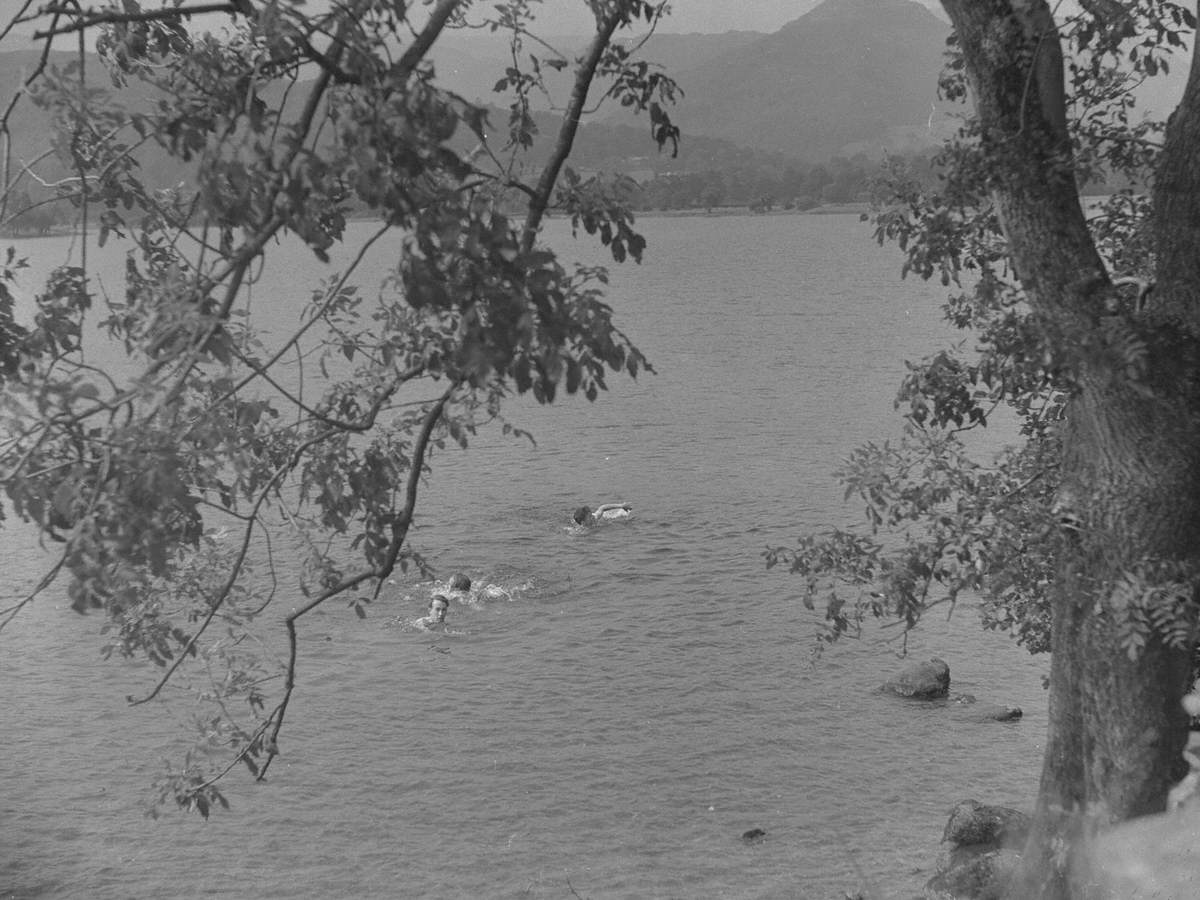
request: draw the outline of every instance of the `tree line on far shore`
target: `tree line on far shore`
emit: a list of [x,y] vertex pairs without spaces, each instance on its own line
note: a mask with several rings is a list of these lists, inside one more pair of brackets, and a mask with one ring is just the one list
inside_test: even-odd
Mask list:
[[11,237],[43,236],[49,234],[58,226],[69,226],[74,222],[76,214],[73,208],[67,201],[56,199],[51,191],[46,191],[47,196],[34,200],[27,191],[17,190],[8,199],[8,215],[0,217],[5,223],[0,229],[0,235]]
[[[872,186],[881,173],[882,160],[860,153],[852,158],[837,157],[825,163],[808,166],[798,162],[782,166],[763,164],[655,174],[649,177],[627,179],[629,208],[641,212],[687,210],[710,212],[720,208],[744,208],[763,213],[779,210],[807,210],[826,204],[865,202],[870,199]],[[10,200],[3,235],[13,237],[41,236],[74,222],[76,212],[68,201],[56,199],[50,189],[33,198],[27,191]],[[937,167],[930,153],[895,158],[930,188],[937,182]],[[350,217],[368,211],[350,209]]]
[[[837,156],[824,163],[808,165],[799,161],[781,162],[777,159],[754,159],[745,166],[722,166],[693,171],[663,172],[626,178],[629,207],[636,212],[673,211],[712,211],[725,208],[746,209],[754,214],[778,211],[804,211],[831,204],[870,203],[885,170],[902,170],[925,190],[936,190],[942,167],[935,150],[872,157],[862,151],[851,157]],[[24,190],[9,199],[9,213],[0,234],[10,237],[44,236],[75,221],[76,211],[69,201],[55,198],[53,191],[48,188],[35,196]],[[1128,186],[1125,178],[1093,182],[1085,193],[1106,194]],[[353,199],[348,197],[350,219],[368,210],[356,210]]]
[[[908,179],[928,191],[935,191],[942,177],[943,166],[937,151],[931,149],[917,152],[871,157],[862,151],[849,158],[839,156],[819,164],[791,163],[781,167],[762,165],[659,174],[638,183],[629,202],[637,211],[712,210],[727,207],[746,207],[752,212],[765,213],[777,210],[802,211],[830,204],[867,203],[875,199],[885,171],[903,171]],[[1096,179],[1085,186],[1084,194],[1105,195],[1130,187],[1128,178],[1115,176]]]
[[[870,199],[871,185],[879,175],[882,160],[860,153],[851,158],[836,157],[823,164],[807,166],[801,163],[788,164],[782,167],[750,166],[675,173],[662,173],[640,182],[632,200],[634,208],[642,211],[696,209],[710,210],[722,207],[747,207],[754,212],[769,212],[775,209],[809,209],[825,204],[864,202]],[[931,153],[903,157],[914,172],[923,173],[930,184],[937,179]]]

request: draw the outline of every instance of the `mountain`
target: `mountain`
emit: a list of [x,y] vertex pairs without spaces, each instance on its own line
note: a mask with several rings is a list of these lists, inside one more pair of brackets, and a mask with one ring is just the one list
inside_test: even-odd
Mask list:
[[[501,99],[491,89],[510,63],[507,39],[503,34],[458,32],[450,34],[433,48],[430,55],[441,85],[470,100],[486,104],[500,103]],[[718,34],[701,33],[683,34],[653,33],[638,56],[661,65],[670,73],[701,64],[754,43],[766,35],[753,31],[731,31]],[[569,69],[559,72],[546,68],[544,73],[550,86],[551,97],[561,106],[570,91],[572,74]],[[561,35],[547,38],[547,44],[570,58],[584,51],[589,39],[581,35]],[[554,58],[551,50],[527,43],[525,50],[543,59]],[[536,108],[546,109],[552,104],[539,93],[532,98]]]
[[[922,4],[905,0],[827,0],[775,32],[654,33],[639,56],[662,63],[679,81],[686,95],[670,114],[684,132],[679,158],[654,152],[645,117],[635,118],[620,107],[588,117],[579,137],[574,164],[581,169],[629,172],[640,178],[657,173],[739,168],[743,164],[782,170],[794,163],[816,164],[862,151],[877,160],[880,148],[916,151],[936,144],[957,124],[936,101],[935,92],[949,26]],[[491,89],[506,67],[505,41],[498,35],[464,32],[447,35],[432,53],[441,83],[469,99],[488,104],[505,104]],[[41,156],[53,137],[47,116],[26,99],[17,105],[10,126],[12,167]],[[1139,114],[1165,115],[1178,100],[1188,68],[1178,59],[1169,75],[1148,81],[1140,90]],[[38,61],[38,50],[0,53],[0,109],[9,99]],[[137,154],[151,183],[172,185],[188,173],[151,145]],[[111,88],[100,61],[89,55],[86,68],[93,85]],[[578,52],[585,39],[567,36],[550,40],[565,53]],[[543,119],[534,157],[544,157],[553,125]],[[116,94],[132,107],[146,102],[142,89],[135,86]],[[47,180],[68,175],[46,158],[37,167]],[[552,87],[560,109],[569,73],[547,72],[559,79]],[[494,128],[502,131],[507,113],[495,109],[489,117]],[[73,53],[54,53],[50,62],[61,67],[76,58]],[[293,103],[305,93],[302,86],[292,92]],[[811,0],[788,0],[808,9]],[[37,186],[27,179],[26,186],[35,194]]]
[[[936,82],[943,65],[949,24],[931,9],[939,6],[934,0],[824,0],[770,0],[771,8],[756,8],[758,12],[777,14],[786,8],[810,10],[771,34],[745,30],[720,33],[654,32],[638,56],[661,64],[679,82],[685,96],[670,114],[683,131],[684,147],[706,137],[812,163],[863,152],[874,159],[882,148],[908,152],[936,145],[957,127],[953,108],[937,102]],[[448,36],[432,53],[441,83],[467,98],[487,104],[505,104],[491,89],[508,63],[504,35],[462,31]],[[1167,76],[1148,80],[1138,91],[1140,110],[1160,117],[1172,108],[1181,93],[1187,66],[1178,63]],[[679,0],[689,5],[689,20],[737,24],[749,18],[726,0]],[[534,109],[561,108],[570,89],[570,73],[546,70],[551,97],[533,96]],[[620,107],[601,108],[587,121],[645,129],[645,124]],[[553,37],[547,42],[569,56],[582,51],[587,39],[579,34]],[[551,56],[530,43],[525,49],[545,58]],[[661,27],[673,26],[669,16]]]
[[[11,99],[27,78],[37,70],[42,55],[39,50],[29,49],[0,53],[0,109],[7,109]],[[24,98],[10,111],[9,130],[18,141],[27,134],[29,129],[45,118],[45,114],[36,108],[28,98]],[[45,62],[47,68],[63,68],[78,58],[76,54],[63,51],[54,51],[49,54]],[[100,61],[90,53],[87,58],[94,71],[99,71]]]
[[687,134],[702,134],[815,162],[843,153],[855,145],[918,145],[937,141],[947,124],[936,103],[936,78],[941,68],[949,26],[913,0],[829,0],[774,33],[680,71],[677,76],[686,96],[671,116]]
[[[922,4],[908,0],[827,0],[819,5],[791,0],[792,5],[812,9],[774,33],[735,30],[719,34],[654,32],[637,56],[660,64],[678,81],[685,95],[672,114],[687,142],[702,137],[730,141],[755,149],[813,162],[863,149],[876,156],[879,146],[913,150],[936,143],[951,128],[944,115],[933,104],[949,26]],[[448,36],[431,54],[441,82],[470,100],[504,104],[491,90],[507,64],[507,45],[502,35],[464,31]],[[570,90],[569,72],[546,71],[551,97],[533,96],[535,109],[560,108]],[[641,124],[623,107],[602,108],[588,120],[630,126]],[[568,56],[581,52],[587,40],[579,35],[554,37],[547,42]],[[525,49],[547,58],[532,43]]]
[[[686,34],[701,33],[715,34],[742,29],[771,33],[819,4],[820,0],[673,0],[669,14],[658,25],[658,33]],[[590,24],[590,14],[583,3],[543,3],[537,10],[538,24],[547,33],[582,33]],[[920,0],[937,15],[945,17],[939,0]]]
[[[52,182],[74,175],[57,155],[49,152],[55,139],[54,122],[51,113],[36,104],[31,96],[23,96],[11,109],[8,125],[11,138],[10,177],[16,177],[22,166],[29,163],[38,177],[22,176],[22,188],[32,195],[42,197],[52,192],[48,186],[38,184],[38,180]],[[153,102],[152,92],[138,81],[123,89],[115,88],[101,60],[93,52],[84,56],[84,71],[88,88],[104,91],[127,110],[147,110]],[[191,178],[189,169],[167,155],[151,141],[131,151],[131,156],[139,163],[141,176],[152,188],[166,187]],[[12,98],[42,61],[41,50],[18,50],[0,54],[0,109],[7,109]],[[45,59],[45,77],[55,70],[73,73],[69,76],[72,83],[77,79],[78,53],[66,51],[52,51]],[[136,135],[129,129],[118,139],[131,143],[136,143]]]

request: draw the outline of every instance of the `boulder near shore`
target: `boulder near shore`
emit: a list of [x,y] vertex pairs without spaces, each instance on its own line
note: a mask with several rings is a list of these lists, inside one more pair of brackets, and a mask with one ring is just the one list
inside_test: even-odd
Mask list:
[[934,657],[927,661],[911,663],[879,687],[879,691],[903,698],[935,702],[956,709],[956,717],[974,722],[1012,722],[1020,719],[1023,714],[1020,707],[993,703],[976,703],[976,697],[971,694],[950,694],[950,672],[948,664],[942,658]]
[[882,691],[905,697],[916,699],[936,699],[948,697],[950,682],[950,672],[948,664],[942,659],[935,657],[926,662],[914,663],[906,667],[890,680],[880,686]]
[[939,860],[935,874],[926,885],[925,900],[1000,900],[1015,869],[1029,831],[1030,819],[1024,812],[1006,807],[985,805],[970,798],[959,802],[951,811],[942,839],[949,847]]

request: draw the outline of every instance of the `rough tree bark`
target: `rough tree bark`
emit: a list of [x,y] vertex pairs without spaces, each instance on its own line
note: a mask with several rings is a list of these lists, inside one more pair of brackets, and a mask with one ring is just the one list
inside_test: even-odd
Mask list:
[[[1114,312],[1113,286],[1087,226],[1072,168],[1060,41],[1049,6],[1041,0],[942,0],[959,39],[991,174],[993,197],[1003,222],[1014,266],[1032,307],[1061,347],[1056,363],[1069,368],[1077,387],[1064,428],[1060,507],[1070,530],[1059,566],[1053,610],[1049,727],[1033,832],[1012,895],[1024,898],[1087,898],[1088,874],[1072,862],[1097,827],[1165,808],[1167,790],[1178,777],[1188,726],[1179,702],[1187,686],[1189,654],[1154,637],[1131,659],[1120,633],[1123,599],[1115,587],[1132,573],[1147,583],[1191,585],[1200,563],[1200,354],[1196,353],[1200,302],[1200,81],[1194,61],[1185,96],[1171,122],[1155,185],[1156,288],[1146,309]],[[1117,337],[1134,337],[1145,350],[1133,366]]]

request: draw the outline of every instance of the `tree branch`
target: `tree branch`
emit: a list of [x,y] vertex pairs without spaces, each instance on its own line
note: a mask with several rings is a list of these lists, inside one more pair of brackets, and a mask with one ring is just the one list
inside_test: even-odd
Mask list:
[[22,609],[28,605],[44,590],[53,582],[65,564],[68,555],[71,551],[69,546],[63,552],[53,566],[39,581],[32,591],[8,609],[0,610],[0,633],[11,622]]
[[1155,214],[1152,221],[1157,251],[1156,264],[1156,288],[1150,300],[1153,308],[1179,315],[1191,323],[1193,340],[1200,331],[1200,307],[1196,293],[1200,286],[1200,221],[1196,199],[1200,194],[1200,52],[1194,50],[1183,96],[1168,121],[1161,158],[1155,177],[1152,195]]
[[[11,161],[11,134],[9,128],[9,119],[18,102],[35,80],[45,71],[52,43],[47,40],[33,70],[10,99],[0,119],[0,134],[4,139],[4,146],[0,186],[5,191],[0,197],[0,218],[4,218],[7,202],[7,190],[10,185],[9,176]],[[33,0],[27,0],[21,10],[0,35],[0,41],[14,27],[20,16],[31,4]],[[52,27],[57,23],[60,13],[55,13],[51,21]]]
[[280,465],[268,483],[263,487],[246,517],[247,522],[238,554],[231,567],[230,574],[221,589],[208,603],[209,611],[172,664],[149,693],[137,700],[130,694],[126,699],[132,705],[141,705],[156,697],[194,648],[228,597],[239,576],[250,547],[250,543],[258,518],[258,513],[268,497],[285,475],[293,470],[308,449],[340,433],[338,429],[329,429],[303,443],[291,453],[286,463]]
[[1065,127],[1061,47],[1046,0],[942,0],[961,45],[983,139],[988,144],[995,171],[990,180],[997,210],[1021,284],[1035,308],[1082,323],[1100,315],[1109,274],[1089,232],[1074,176],[1070,137]]
[[[216,13],[236,14],[247,12],[246,0],[235,2],[204,3],[189,7],[167,8],[155,10],[146,10],[135,13],[124,13],[113,11],[92,12],[84,14],[71,24],[62,28],[57,28],[53,25],[47,30],[34,33],[33,40],[47,40],[59,35],[82,31],[99,25],[158,21],[179,18],[189,18],[194,15]],[[52,7],[45,11],[54,13],[56,17],[61,14],[69,14],[68,10],[60,7]]]
[[[185,354],[174,383],[164,394],[152,415],[174,401],[182,390],[189,373],[198,361],[203,348],[216,334],[227,317],[240,290],[248,267],[266,245],[286,225],[286,219],[277,212],[249,239],[236,252],[224,271],[208,281],[215,286],[228,279],[223,298],[211,324],[198,334]],[[280,171],[291,170],[300,154],[304,144],[303,138],[310,130],[318,109],[333,79],[330,69],[323,69],[315,82],[295,127],[298,136],[281,162]],[[357,12],[365,0],[358,0],[340,21],[331,58],[334,65],[338,65],[344,52],[344,37],[357,23]],[[273,185],[266,205],[272,207],[285,188],[286,182],[279,178]]]
[[[345,285],[352,273],[356,270],[368,251],[392,226],[386,223],[363,243],[355,257],[334,286],[328,290],[322,313],[332,302]],[[297,344],[299,340],[321,317],[321,313],[314,315],[292,335],[262,367],[265,370],[270,370],[289,349]],[[236,384],[216,402],[221,403],[244,389],[257,375],[252,373]]]
[[464,0],[440,0],[431,13],[425,26],[400,57],[396,67],[401,76],[405,77],[412,72],[432,47],[451,17]]
[[331,598],[347,591],[368,580],[386,578],[393,570],[412,521],[425,457],[433,430],[440,419],[447,403],[460,384],[455,381],[433,405],[426,415],[414,447],[406,486],[405,505],[393,525],[393,534],[387,557],[382,565],[359,573],[328,589],[305,605],[286,617],[285,622],[289,643],[289,655],[284,695],[272,714],[275,722],[268,746],[268,757],[261,768],[258,779],[262,781],[278,751],[278,738],[295,685],[295,672],[298,653],[296,621]]
[[591,84],[600,61],[622,19],[619,9],[613,9],[599,22],[597,32],[577,71],[573,87],[554,149],[534,190],[522,234],[522,246],[525,252],[531,250],[562,168],[571,151]]

